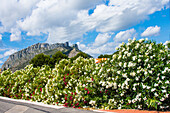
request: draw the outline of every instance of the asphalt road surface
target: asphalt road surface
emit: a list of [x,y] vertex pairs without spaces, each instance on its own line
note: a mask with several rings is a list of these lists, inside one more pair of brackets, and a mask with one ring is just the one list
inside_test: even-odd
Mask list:
[[71,108],[59,107],[54,108],[50,107],[43,106],[39,105],[32,104],[31,102],[29,103],[14,101],[12,100],[14,99],[5,99],[2,97],[0,97],[0,113],[99,113],[96,111],[84,110]]

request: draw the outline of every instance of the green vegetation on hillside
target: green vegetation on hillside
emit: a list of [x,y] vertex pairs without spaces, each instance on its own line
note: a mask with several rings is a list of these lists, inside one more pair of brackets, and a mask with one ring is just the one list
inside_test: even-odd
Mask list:
[[36,56],[32,59],[30,59],[32,60],[28,63],[33,64],[34,67],[36,67],[44,65],[48,65],[51,58],[49,57],[51,56],[45,55],[43,54],[45,53],[40,53],[42,54],[34,55]]
[[49,66],[52,68],[56,67],[55,66],[55,63],[59,63],[60,60],[64,59],[68,59],[68,56],[64,54],[60,51],[56,52],[53,56],[52,54],[52,57],[49,62]]
[[97,57],[99,58],[112,58],[113,55],[103,54],[105,55],[102,54]]
[[79,52],[77,55],[71,58],[69,58],[73,61],[77,59],[79,57],[87,58],[91,57],[87,54],[83,52]]
[[[28,63],[33,64],[34,68],[35,67],[41,66],[40,67],[44,65],[47,65],[51,67],[52,68],[54,68],[56,63],[60,63],[58,62],[61,61],[63,59],[68,59],[68,56],[64,54],[60,51],[58,51],[53,55],[52,55],[51,59],[49,55],[45,55],[42,53],[35,56],[35,57]],[[80,51],[77,55],[71,58],[70,58],[72,62],[77,59],[77,58],[81,56],[81,57],[85,58],[89,58],[89,55],[85,53],[81,52]]]

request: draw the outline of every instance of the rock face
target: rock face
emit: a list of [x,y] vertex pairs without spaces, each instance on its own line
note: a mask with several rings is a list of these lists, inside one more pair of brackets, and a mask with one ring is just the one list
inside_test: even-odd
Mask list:
[[41,53],[45,53],[44,54],[52,56],[54,54],[58,51],[62,51],[65,54],[69,56],[69,58],[73,57],[78,53],[81,51],[79,50],[77,44],[72,45],[74,46],[69,46],[69,43],[67,42],[65,43],[61,43],[51,44],[51,45],[47,43],[38,43],[28,47],[29,48],[22,49],[22,50],[15,53],[9,56],[9,57],[5,63],[3,64],[1,69],[4,70],[2,69],[6,69],[10,68],[13,72],[14,71],[24,68],[27,64],[28,65],[30,60],[36,55]]

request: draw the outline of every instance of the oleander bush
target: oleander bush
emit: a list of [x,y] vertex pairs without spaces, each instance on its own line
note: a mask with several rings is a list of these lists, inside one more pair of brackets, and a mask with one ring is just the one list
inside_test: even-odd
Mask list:
[[28,100],[32,101],[41,102],[48,104],[58,105],[62,105],[70,107],[81,107],[85,108],[89,107],[107,109],[138,109],[161,110],[169,110],[170,96],[170,83],[169,85],[170,77],[170,56],[168,53],[168,49],[162,43],[156,44],[156,42],[150,41],[146,39],[142,39],[138,40],[134,39],[133,40],[129,39],[128,43],[122,43],[115,53],[112,58],[105,61],[99,64],[96,64],[94,58],[86,59],[80,57],[73,61],[69,59],[64,59],[57,63],[56,64],[54,69],[52,69],[48,66],[34,68],[33,65],[29,65],[23,70],[19,70],[13,73],[9,69],[3,72],[0,76],[0,95],[12,98]]

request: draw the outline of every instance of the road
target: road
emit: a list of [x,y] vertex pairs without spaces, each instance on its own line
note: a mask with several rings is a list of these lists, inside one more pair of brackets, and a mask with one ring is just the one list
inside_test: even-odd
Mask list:
[[[64,107],[43,105],[38,104],[38,105],[35,103],[26,101],[26,102],[22,100],[20,101],[12,99],[1,97],[0,98],[0,113],[99,113],[96,111],[85,110],[70,108],[66,108]],[[100,112],[103,113],[105,112]]]

